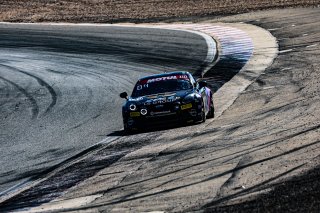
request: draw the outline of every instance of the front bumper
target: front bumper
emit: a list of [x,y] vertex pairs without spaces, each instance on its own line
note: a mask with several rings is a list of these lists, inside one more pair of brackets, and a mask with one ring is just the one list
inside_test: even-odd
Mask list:
[[201,103],[189,103],[187,104],[180,105],[177,108],[177,105],[171,106],[163,106],[160,110],[155,106],[146,108],[148,112],[146,115],[142,115],[139,111],[132,112],[128,112],[124,113],[123,117],[123,121],[125,126],[130,129],[141,129],[160,126],[169,125],[173,125],[192,122],[197,121],[202,112],[202,107]]

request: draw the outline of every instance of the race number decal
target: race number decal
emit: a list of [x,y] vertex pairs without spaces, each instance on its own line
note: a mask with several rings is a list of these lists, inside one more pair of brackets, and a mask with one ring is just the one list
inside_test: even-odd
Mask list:
[[148,84],[145,84],[141,85],[137,85],[137,89],[138,91],[144,89],[144,88],[148,88]]

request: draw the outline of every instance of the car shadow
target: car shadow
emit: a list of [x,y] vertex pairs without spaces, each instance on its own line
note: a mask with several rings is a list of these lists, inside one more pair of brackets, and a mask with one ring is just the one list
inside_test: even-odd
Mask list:
[[161,131],[175,129],[190,126],[197,125],[200,123],[187,123],[183,124],[179,123],[181,124],[166,124],[149,127],[146,127],[142,129],[130,131],[131,132],[125,132],[122,128],[122,130],[113,131],[113,132],[107,135],[108,136],[125,136],[136,135],[145,133],[149,133]]

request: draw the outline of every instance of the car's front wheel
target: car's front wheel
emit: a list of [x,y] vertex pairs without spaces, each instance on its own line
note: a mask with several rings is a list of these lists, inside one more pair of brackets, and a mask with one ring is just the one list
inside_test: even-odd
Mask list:
[[202,107],[200,115],[198,115],[196,120],[194,121],[195,123],[199,122],[203,123],[202,122],[204,123],[206,120],[206,115],[205,111],[204,104],[202,104]]
[[125,123],[124,125],[124,130],[123,131],[125,135],[130,134],[131,130],[132,129],[128,128],[128,127]]
[[132,127],[128,125],[128,121],[124,120],[123,124],[124,130],[123,131],[125,135],[131,134],[133,130],[133,128]]

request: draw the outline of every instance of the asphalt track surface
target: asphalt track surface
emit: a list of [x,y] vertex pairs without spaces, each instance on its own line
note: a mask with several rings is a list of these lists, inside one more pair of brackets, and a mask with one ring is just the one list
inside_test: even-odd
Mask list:
[[[190,126],[166,131],[160,131],[148,132],[131,136],[121,137],[121,131],[116,131],[112,133],[98,144],[73,157],[59,166],[51,168],[53,175],[48,170],[41,176],[37,176],[26,184],[19,186],[13,188],[16,190],[11,190],[3,197],[6,201],[1,204],[1,208],[7,209],[16,209],[39,205],[51,201],[65,193],[64,192],[86,180],[93,176],[102,169],[111,166],[118,161],[134,152],[140,148],[149,147],[143,142],[150,140],[157,142],[156,137],[161,135],[165,132],[171,135],[172,131],[177,133],[181,131],[193,132],[198,131],[194,126]],[[246,64],[253,52],[253,44],[251,38],[243,31],[233,27],[206,25],[207,24],[176,25],[172,24],[167,26],[163,25],[157,27],[164,29],[167,28],[201,32],[217,37],[219,42],[219,50],[218,62],[212,61],[216,70],[220,70],[220,74],[212,74],[208,80],[214,92],[228,81]],[[205,66],[202,62],[193,73],[199,74],[211,67],[212,63],[208,64],[208,58],[214,59],[213,55],[209,56],[212,51],[208,51]],[[113,147],[107,153],[101,152],[98,157],[92,157],[92,153],[109,146]],[[22,190],[26,191],[14,197],[15,192]],[[219,109],[222,105],[218,102]],[[220,75],[224,71],[226,75]],[[74,163],[80,161],[74,165],[68,163]],[[84,157],[86,159],[78,161]],[[203,127],[203,125],[199,125],[198,127]],[[218,112],[222,112],[220,108]],[[174,143],[174,140],[170,141]]]
[[92,26],[14,25],[0,24],[0,146],[0,192],[28,178],[35,176],[54,165],[100,141],[108,135],[122,128],[121,108],[123,101],[118,96],[120,92],[126,91],[130,92],[138,78],[150,74],[171,71],[184,70],[194,72],[200,71],[207,56],[207,44],[202,36],[188,32],[168,30],[103,26],[98,27]]

